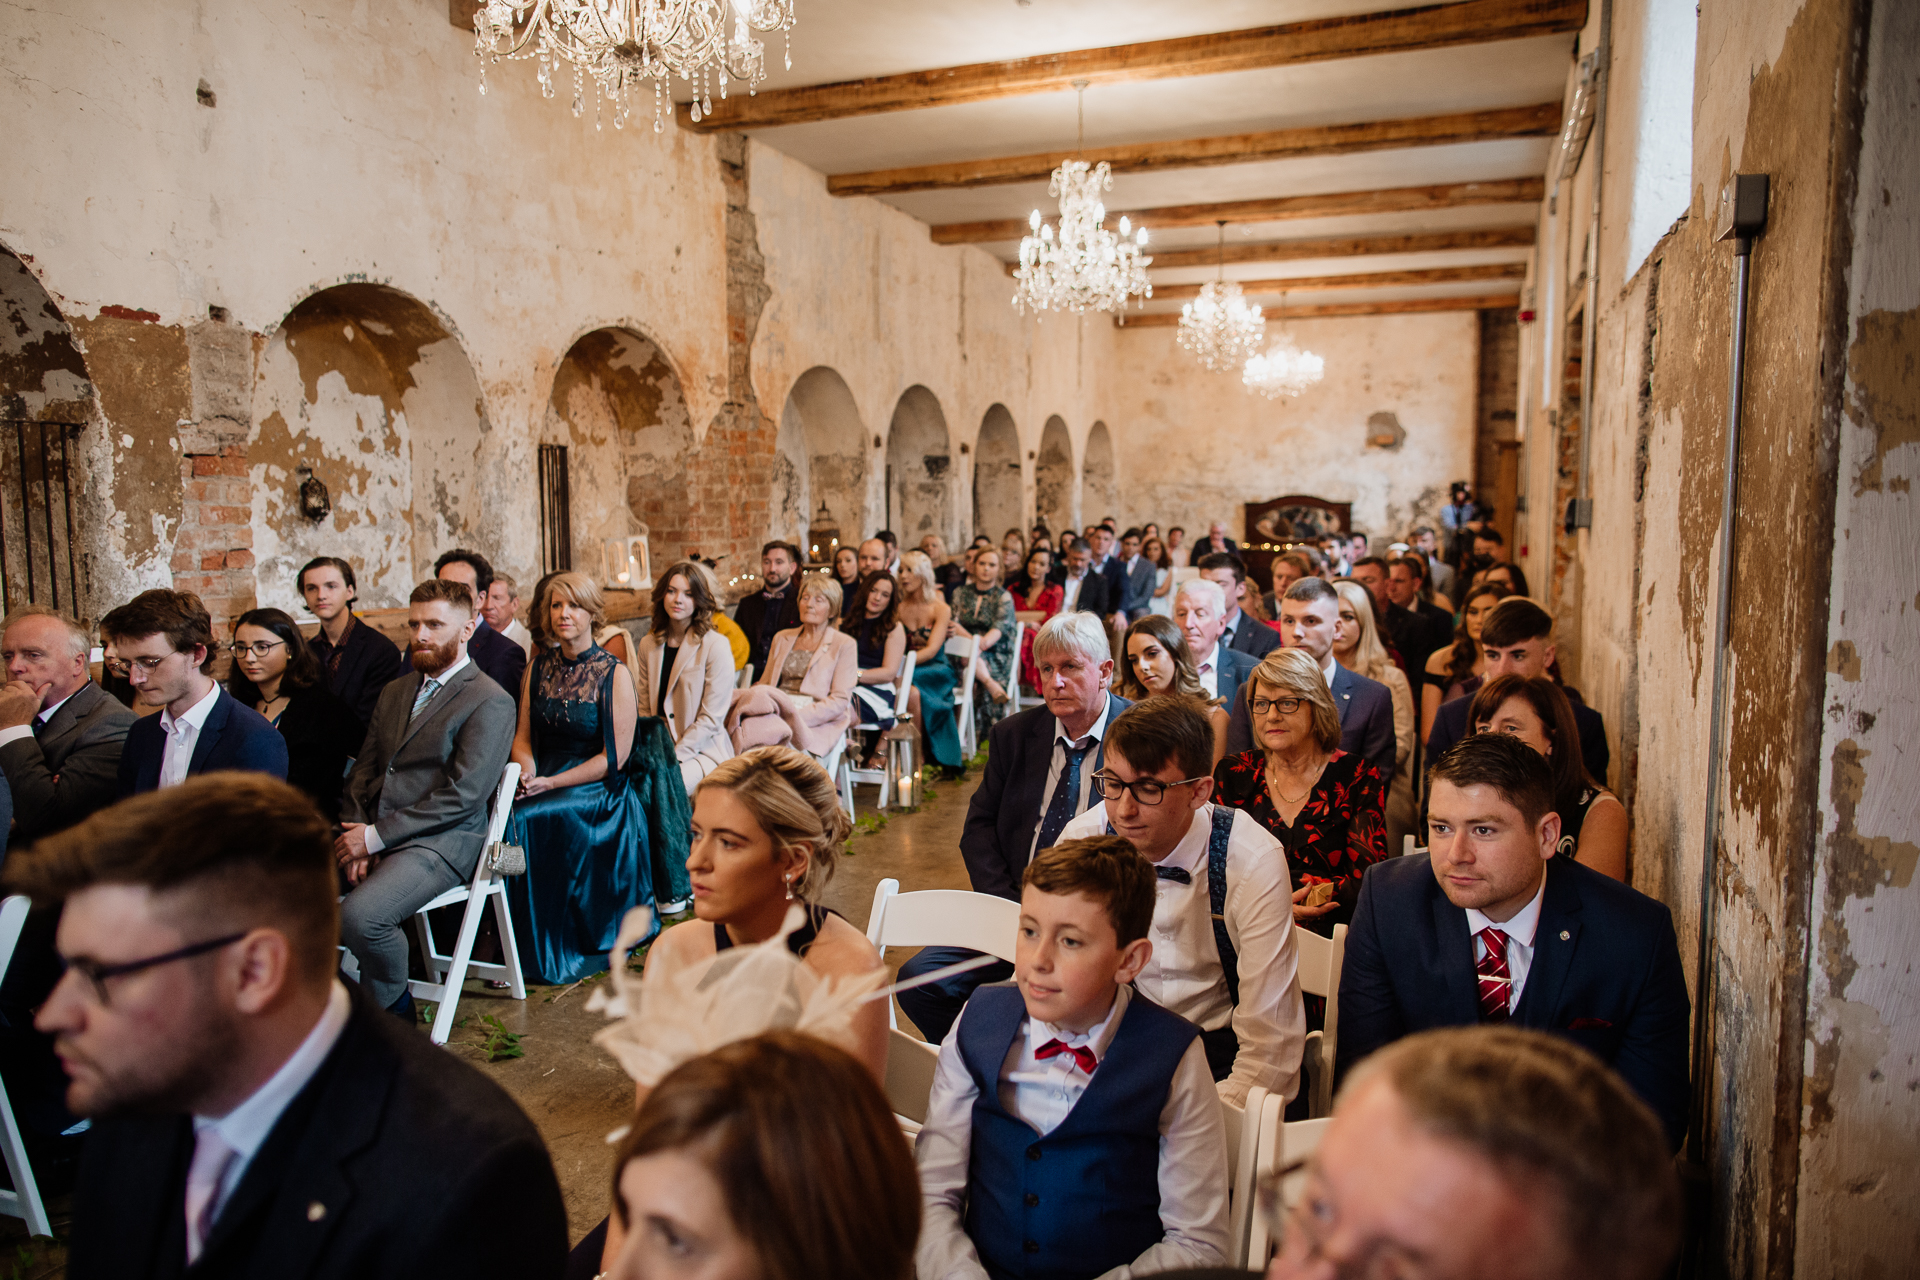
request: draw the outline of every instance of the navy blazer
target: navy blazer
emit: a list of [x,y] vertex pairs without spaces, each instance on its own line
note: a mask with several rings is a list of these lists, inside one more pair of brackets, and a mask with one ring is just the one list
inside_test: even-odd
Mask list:
[[[1103,616],[1108,616],[1115,611],[1117,597],[1112,596],[1109,578],[1098,570],[1090,568],[1081,582],[1073,610],[1090,612]],[[1058,579],[1051,579],[1064,588],[1066,578],[1063,573]]]
[[357,618],[345,637],[338,672],[328,671],[334,649],[323,629],[308,643],[321,665],[329,691],[345,705],[355,718],[362,736],[370,723],[381,692],[387,683],[410,672],[412,668],[406,654],[381,632]]
[[[987,762],[983,778],[970,803],[961,838],[961,851],[974,891],[1019,901],[1021,882],[1040,820],[1058,721],[1043,704],[1002,719],[989,733]],[[1108,726],[1132,703],[1109,693]],[[1097,770],[1104,760],[1104,738],[1089,764]]]
[[[1555,857],[1549,864],[1532,962],[1510,1025],[1556,1032],[1585,1047],[1618,1071],[1660,1118],[1675,1149],[1686,1132],[1689,1103],[1689,998],[1668,907],[1569,858]],[[1374,1049],[1421,1030],[1479,1022],[1474,950],[1464,910],[1447,900],[1425,854],[1385,860],[1366,869],[1347,943],[1339,993],[1336,1080]]]
[[482,618],[467,644],[467,653],[477,667],[511,696],[517,705],[528,660],[527,652],[516,642],[496,631]]
[[1123,609],[1128,587],[1128,576],[1124,562],[1116,551],[1096,570],[1107,582],[1106,602],[1106,612],[1110,614]]
[[[290,759],[285,739],[277,729],[258,712],[239,703],[224,688],[216,685],[216,700],[198,734],[187,776],[230,770],[260,772],[285,780]],[[129,728],[119,765],[119,794],[121,798],[158,789],[166,739],[161,724],[161,713],[143,716]]]
[[[1602,715],[1588,707],[1576,697],[1568,694],[1577,727],[1585,770],[1603,786],[1607,783],[1610,754]],[[1466,721],[1476,687],[1473,691],[1443,704],[1437,713],[1425,749],[1425,761],[1428,768],[1444,752],[1470,733]]]
[[1242,610],[1240,619],[1232,636],[1230,646],[1234,651],[1249,655],[1257,661],[1281,646],[1281,637],[1279,633]]
[[[1219,649],[1221,667],[1216,676],[1216,690],[1223,706],[1230,708],[1237,704],[1244,704],[1243,686],[1251,679],[1253,672],[1259,664],[1259,660],[1244,652],[1221,645]],[[1196,656],[1196,666],[1201,658]]]
[[[1359,754],[1381,771],[1384,786],[1390,786],[1395,772],[1395,743],[1391,694],[1385,685],[1351,671],[1335,662],[1335,673],[1330,688],[1342,725],[1340,749],[1350,754]],[[1246,699],[1240,699],[1231,707],[1226,751],[1230,755],[1255,749]]]

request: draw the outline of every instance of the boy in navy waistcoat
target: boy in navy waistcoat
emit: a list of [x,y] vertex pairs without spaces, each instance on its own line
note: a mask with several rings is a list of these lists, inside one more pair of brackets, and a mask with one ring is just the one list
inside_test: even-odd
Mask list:
[[1036,855],[1025,871],[1014,981],[978,987],[941,1049],[927,1117],[916,1146],[926,1212],[915,1264],[919,1280],[1102,1280],[1224,1263],[1228,1241],[1228,1176],[1221,1109],[1197,1028],[1129,987],[1150,957],[1156,876],[1130,843],[1113,835],[1064,841]]

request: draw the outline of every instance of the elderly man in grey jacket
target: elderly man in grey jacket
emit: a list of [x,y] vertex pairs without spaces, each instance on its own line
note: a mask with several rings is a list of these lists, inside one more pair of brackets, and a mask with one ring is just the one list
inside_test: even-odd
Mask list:
[[477,624],[472,594],[464,585],[436,580],[421,583],[410,596],[411,673],[389,683],[382,693],[342,799],[343,828],[334,851],[351,890],[342,904],[342,941],[359,963],[362,984],[380,1005],[411,1021],[414,1015],[408,983],[408,952],[402,926],[425,902],[472,877],[486,839],[489,803],[509,758],[518,715],[513,699],[470,660],[465,647]]

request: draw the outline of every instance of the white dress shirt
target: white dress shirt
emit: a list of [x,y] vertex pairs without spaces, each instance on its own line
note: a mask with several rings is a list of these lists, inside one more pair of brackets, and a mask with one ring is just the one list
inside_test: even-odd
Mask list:
[[163,756],[157,787],[163,789],[181,784],[186,781],[199,734],[222,692],[217,681],[204,696],[180,717],[175,718],[170,709],[161,711],[160,724],[164,737]]
[[249,1164],[287,1107],[314,1076],[342,1034],[352,1008],[345,988],[337,979],[332,983],[325,1009],[307,1036],[277,1071],[246,1100],[222,1117],[194,1116],[192,1121],[197,1145],[209,1131],[234,1154],[224,1165],[224,1170],[214,1190],[208,1220],[214,1220],[240,1182]]
[[[458,659],[438,675],[423,678],[422,687],[429,680],[435,681],[440,686],[420,709],[419,715],[427,715],[444,690],[448,681],[471,661],[469,656],[463,649]],[[369,855],[377,855],[383,852],[386,846],[374,823],[368,822],[364,829],[364,838]]]
[[[1240,1044],[1231,1075],[1217,1085],[1222,1100],[1243,1107],[1248,1089],[1257,1084],[1291,1099],[1297,1091],[1306,1030],[1294,939],[1290,871],[1284,847],[1250,815],[1235,810],[1228,846],[1224,921],[1238,958],[1239,1004],[1231,1002],[1212,926],[1208,854],[1214,805],[1208,803],[1195,812],[1188,833],[1159,865],[1188,871],[1190,884],[1157,878],[1151,956],[1134,985],[1156,1002],[1208,1031],[1231,1025]],[[1109,824],[1103,801],[1067,824],[1062,840],[1103,834]]]
[[[1224,1266],[1228,1244],[1228,1176],[1223,1117],[1201,1042],[1196,1037],[1179,1062],[1158,1124],[1161,1136],[1158,1172],[1161,1223],[1167,1234],[1129,1265],[1108,1270],[1099,1280],[1120,1280],[1179,1268]],[[915,1260],[919,1280],[982,1280],[987,1275],[963,1226],[976,1086],[959,1050],[959,1035],[949,1035],[941,1048],[926,1119],[915,1145],[925,1212]],[[1071,1046],[1087,1045],[1103,1062],[1128,1005],[1129,989],[1119,986],[1107,1018],[1080,1036],[1036,1019],[1026,1018],[1000,1069],[1000,1104],[1044,1137],[1064,1121],[1091,1081],[1070,1053],[1039,1060],[1034,1051],[1056,1038]]]
[[[11,742],[34,735],[33,723],[25,725],[14,726],[0,730],[0,746],[4,746]],[[62,705],[74,695],[71,694],[37,713],[33,720],[44,726]]]
[[1476,965],[1487,955],[1485,943],[1478,934],[1489,926],[1507,935],[1506,961],[1510,978],[1508,1005],[1509,1014],[1516,1009],[1520,1001],[1535,949],[1535,938],[1542,908],[1546,878],[1543,870],[1540,886],[1527,905],[1504,923],[1496,923],[1476,909],[1468,908],[1465,912],[1470,933],[1473,939]]
[[[1068,749],[1103,742],[1109,718],[1111,703],[1103,691],[1102,708],[1098,717],[1085,735],[1078,739],[1071,738],[1057,717],[1048,774],[1040,802],[1039,813],[1043,822],[1066,768],[1066,753]],[[1082,762],[1079,782],[1081,791],[1074,801],[1074,814],[1084,812],[1091,798],[1096,750],[1089,752]],[[1036,824],[1033,840],[1029,852],[1029,859],[1038,850],[1039,824]]]
[[1219,697],[1218,680],[1221,654],[1226,642],[1220,638],[1206,656],[1197,661],[1196,668],[1200,681],[1204,688],[1208,699],[1215,699]]
[[1078,576],[1069,573],[1063,583],[1063,602],[1061,608],[1061,612],[1070,612],[1075,610],[1080,589],[1088,574],[1084,573]]

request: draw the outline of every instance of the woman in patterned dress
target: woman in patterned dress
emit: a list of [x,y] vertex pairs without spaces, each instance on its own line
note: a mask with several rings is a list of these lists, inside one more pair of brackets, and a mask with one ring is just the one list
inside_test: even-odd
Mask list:
[[977,739],[983,741],[988,730],[1007,714],[1015,655],[1013,650],[1014,604],[1012,597],[999,583],[1002,556],[990,546],[979,549],[969,562],[970,579],[955,590],[952,604],[951,635],[980,637],[980,657],[975,676],[975,718]]

